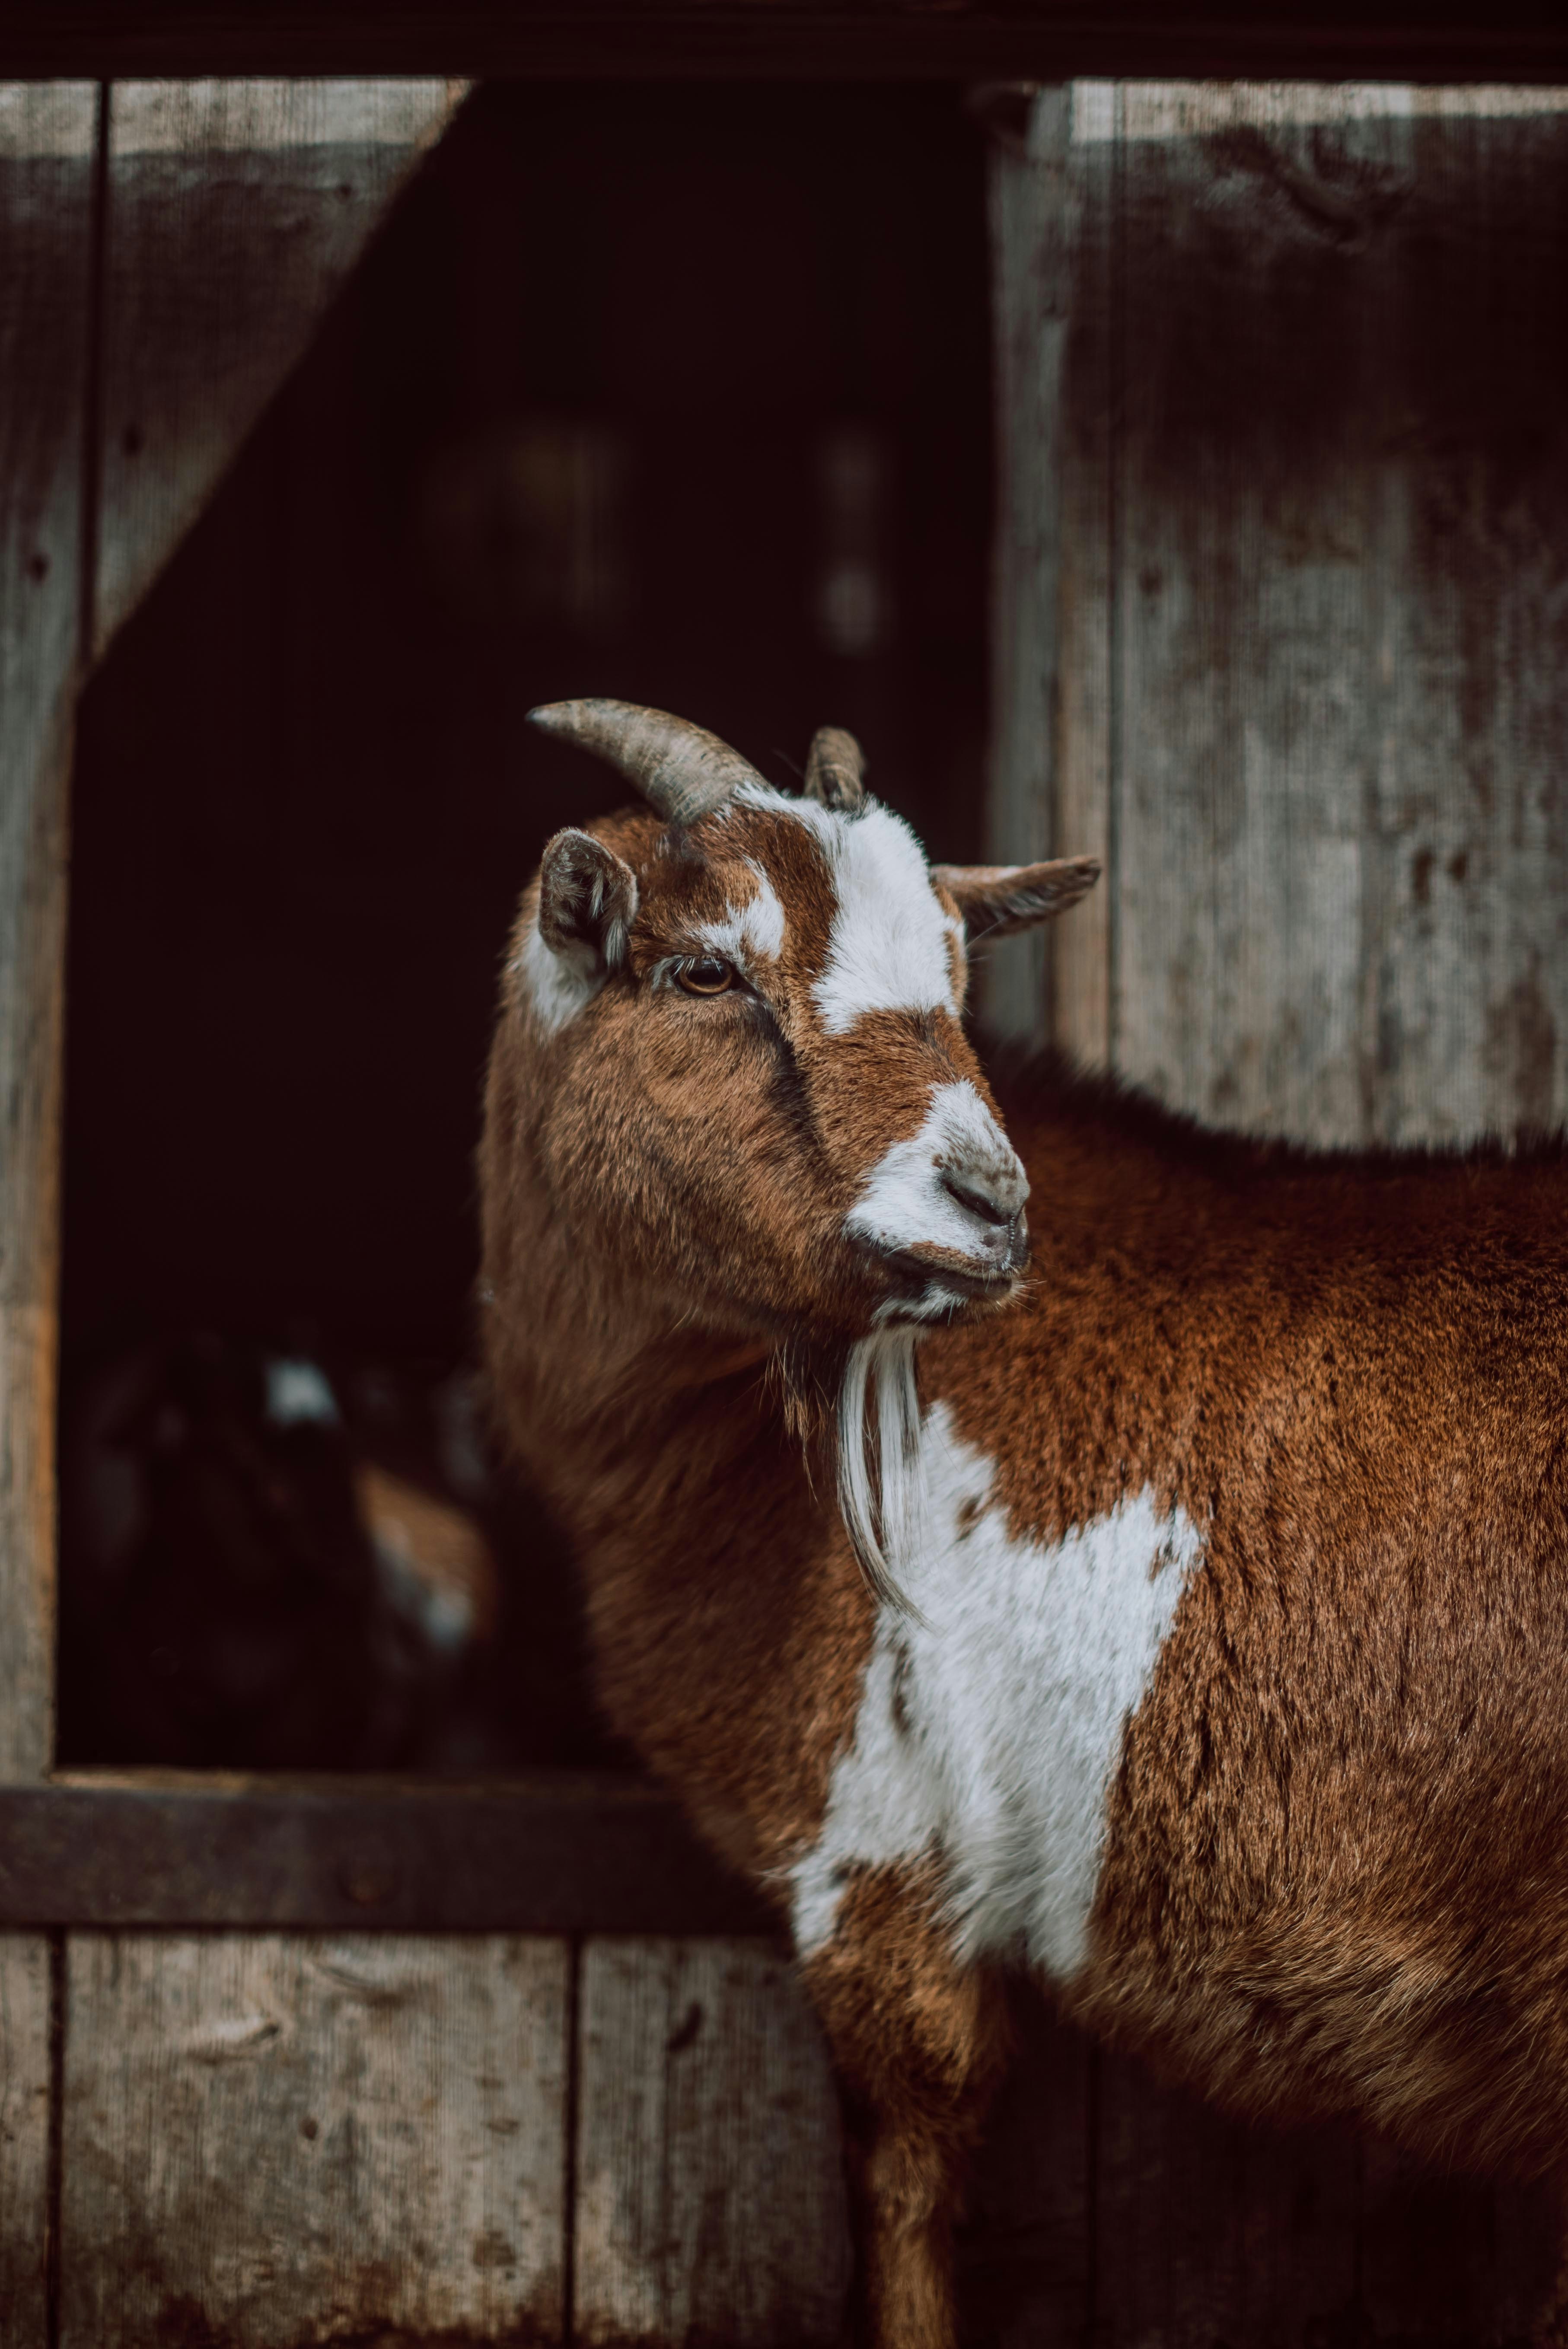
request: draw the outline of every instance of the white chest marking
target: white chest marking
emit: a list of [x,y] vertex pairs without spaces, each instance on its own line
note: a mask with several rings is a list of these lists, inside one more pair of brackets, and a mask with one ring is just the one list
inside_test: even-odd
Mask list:
[[795,1938],[806,1955],[830,1939],[843,1887],[854,1865],[905,1861],[934,1849],[945,1869],[959,1952],[1020,1956],[1061,1981],[1081,1964],[1103,1842],[1107,1791],[1128,1721],[1142,1698],[1202,1541],[1185,1513],[1161,1514],[1147,1489],[1050,1547],[1013,1538],[991,1495],[992,1463],[956,1435],[945,1403],[927,1413],[920,1443],[925,1508],[902,1580],[922,1619],[882,1611],[851,1747],[835,1765],[820,1839],[792,1870]]

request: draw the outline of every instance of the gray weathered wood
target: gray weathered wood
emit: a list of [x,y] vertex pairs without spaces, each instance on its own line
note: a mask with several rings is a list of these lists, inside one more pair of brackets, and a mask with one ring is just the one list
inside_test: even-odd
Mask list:
[[[1056,1033],[1181,1106],[1225,1123],[1338,1141],[1449,1138],[1553,1120],[1568,1102],[1568,895],[1559,781],[1568,741],[1568,445],[1555,390],[1563,364],[1568,118],[1562,92],[1078,84],[1068,178],[1075,191],[1059,560],[1063,696],[1056,842],[1110,855],[1098,921],[1078,912],[1055,933]],[[1026,305],[1027,276],[997,271]]]
[[54,1527],[52,1460],[57,1306],[58,1148],[66,811],[80,614],[81,468],[91,267],[91,220],[97,100],[92,84],[0,85],[0,1779],[34,1778],[47,1766],[51,1743]]
[[[32,1781],[46,1769],[51,1752],[54,1599],[53,1454],[57,1337],[59,1088],[66,805],[77,660],[83,411],[87,377],[96,92],[90,83],[0,86],[0,1781]],[[0,1934],[0,2326],[7,2344],[42,2349],[46,2335],[50,2002],[48,1940],[39,1933]]]
[[[1021,152],[995,144],[989,178],[999,481],[993,581],[992,767],[987,854],[996,863],[1034,862],[1047,855],[1055,815],[1060,522],[1062,381],[1073,249],[1074,188],[1068,174],[1073,93],[1059,84],[1039,91],[1030,108]],[[1006,1037],[1033,1037],[1045,997],[1046,934],[1036,930],[986,949],[984,1001],[988,1024]]]
[[[1117,908],[1111,789],[1113,642],[1110,562],[1114,510],[1112,454],[1118,420],[1112,405],[1113,259],[1116,249],[1116,130],[1123,100],[1119,84],[1079,82],[1073,87],[1068,169],[1074,193],[1074,244],[1064,268],[1069,281],[1059,443],[1064,475],[1056,501],[1068,561],[1058,560],[1059,683],[1053,838],[1100,861],[1103,877],[1083,903],[1047,932],[1052,986],[1026,1030],[1031,1042],[1043,1042],[1048,1034],[1091,1066],[1109,1061]],[[997,627],[1015,626],[1011,614],[1002,614]]]
[[0,1933],[0,2338],[8,2349],[44,2349],[46,2339],[46,2231],[50,2082],[50,1952],[46,1937],[31,1933]]
[[172,2338],[219,2338],[239,2349],[265,2349],[389,2331],[558,2338],[563,2303],[568,1947],[558,1940],[499,1938],[77,1935],[70,1937],[62,2156],[61,2339],[67,2349],[137,2349]]
[[94,646],[99,650],[139,600],[211,495],[228,462],[304,347],[418,159],[439,135],[467,85],[428,79],[124,81],[111,86],[102,398],[102,516]]
[[835,2096],[820,2037],[786,1962],[764,1944],[603,1939],[587,1941],[582,1959],[574,2223],[575,2338],[579,2343],[734,2341],[759,2349],[837,2342],[842,2324],[848,2266]]

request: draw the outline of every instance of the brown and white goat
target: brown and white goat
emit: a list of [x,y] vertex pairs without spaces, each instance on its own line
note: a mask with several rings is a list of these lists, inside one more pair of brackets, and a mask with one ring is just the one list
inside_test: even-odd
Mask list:
[[[553,838],[522,904],[503,983],[482,1150],[488,1358],[513,1442],[577,1541],[604,1707],[717,1844],[784,1907],[842,2080],[859,2202],[862,2331],[883,2349],[936,2349],[953,2338],[947,2240],[965,2158],[1001,2056],[1000,1970],[1033,1967],[1068,2013],[1247,2116],[1353,2115],[1431,2157],[1542,2169],[1568,2145],[1568,1171],[1559,1153],[1324,1157],[1216,1137],[1059,1071],[1023,1084],[1004,1120],[960,1028],[969,939],[1056,913],[1095,877],[1086,863],[1004,870],[932,868],[901,820],[864,795],[849,739],[819,736],[802,799],[777,793],[721,743],[678,720],[611,703],[571,703],[535,716],[613,761],[653,804]],[[819,1426],[818,1394],[838,1397],[836,1437]],[[812,1465],[836,1439],[839,1492]]]

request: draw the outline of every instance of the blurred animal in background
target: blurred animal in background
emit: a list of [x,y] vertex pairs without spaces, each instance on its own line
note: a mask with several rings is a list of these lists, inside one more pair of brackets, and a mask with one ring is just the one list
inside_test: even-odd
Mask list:
[[[474,1384],[468,1373],[359,1361],[331,1371],[315,1351],[181,1333],[123,1350],[76,1386],[67,1402],[62,1449],[61,1758],[260,1769],[488,1768],[558,1756],[562,1683],[578,1689],[565,1565],[536,1507],[493,1504]],[[511,1594],[503,1590],[498,1541],[521,1570]]]

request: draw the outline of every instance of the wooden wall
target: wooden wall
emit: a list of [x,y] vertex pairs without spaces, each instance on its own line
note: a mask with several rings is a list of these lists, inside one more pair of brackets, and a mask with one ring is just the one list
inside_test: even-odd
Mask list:
[[[1048,960],[999,951],[991,1006],[1005,1030],[1061,1044],[1210,1122],[1329,1143],[1445,1141],[1561,1121],[1568,1103],[1568,92],[1082,82],[1040,94],[993,157],[994,264],[1003,395],[993,837],[998,856],[1089,851],[1105,860],[1099,890],[1050,934]],[[1293,2139],[1235,2128],[1037,2018],[992,2145],[982,2201],[998,2340],[1168,2344],[1498,2343],[1527,2337],[1552,2276],[1555,2220],[1547,2197],[1472,2180],[1427,2178],[1383,2146],[1327,2134]],[[1041,2167],[1054,2182],[1039,2201],[1021,2179]]]
[[[1081,85],[1035,100],[1021,150],[998,155],[995,190],[1006,523],[1000,548],[997,850],[1099,849],[1108,883],[1037,960],[1000,968],[994,1001],[1006,1027],[1060,1038],[1212,1118],[1334,1139],[1454,1134],[1560,1115],[1568,1055],[1556,772],[1563,747],[1563,295],[1568,150],[1552,97]],[[80,1932],[0,1940],[0,2336],[17,2344],[285,2343],[358,2336],[810,2343],[836,2338],[846,2260],[833,2112],[820,2044],[776,1952],[755,1942]],[[67,767],[76,686],[200,502],[356,249],[449,98],[426,84],[342,97],[311,85],[77,86],[0,90],[0,359],[12,393],[0,414],[0,1773],[36,1779],[50,1763],[53,1378]],[[1500,2344],[1526,2336],[1554,2255],[1542,2197],[1420,2176],[1379,2145],[1240,2131],[1057,2029],[1026,2000],[1022,2051],[991,2135],[962,2250],[973,2337],[1011,2344]]]

